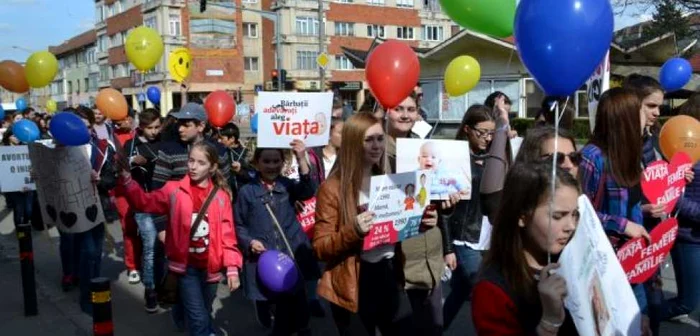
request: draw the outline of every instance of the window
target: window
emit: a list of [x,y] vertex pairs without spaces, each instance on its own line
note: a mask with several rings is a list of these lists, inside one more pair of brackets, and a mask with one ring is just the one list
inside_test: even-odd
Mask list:
[[111,17],[115,14],[114,11],[115,7],[114,4],[112,4],[107,6],[107,18]]
[[127,30],[129,31],[123,31],[120,33],[121,35],[122,44],[125,44],[126,42],[127,37],[129,33],[132,30]]
[[338,70],[353,70],[354,68],[353,64],[350,62],[348,58],[343,55],[336,55],[335,58],[335,69]]
[[367,0],[368,5],[369,4],[376,5],[384,5],[384,0]]
[[116,47],[122,45],[123,43],[122,35],[120,33],[116,33],[116,34],[111,36],[110,39],[111,40],[110,43],[111,47]]
[[123,0],[121,0],[114,3],[114,13],[115,15],[121,13],[123,9],[122,7],[123,3],[122,4]]
[[156,29],[157,21],[157,20],[155,16],[144,20],[144,25],[147,27],[151,28]]
[[89,84],[89,80],[90,79],[86,78],[84,80],[84,89],[86,92],[90,90]]
[[423,6],[425,10],[436,12],[440,12],[441,10],[441,8],[439,4],[439,0],[423,0]]
[[244,70],[247,71],[257,71],[259,70],[258,63],[258,57],[244,57]]
[[354,1],[352,0],[337,0],[337,2],[342,3],[351,3]]
[[243,31],[244,37],[253,38],[258,38],[258,34],[257,25],[256,23],[243,23]]
[[76,93],[80,93],[81,91],[80,79],[78,79],[75,81],[76,85]]
[[100,70],[100,78],[99,76],[100,81],[105,81],[109,80],[109,66],[107,65],[101,65],[99,66]]
[[319,33],[319,22],[317,18],[309,17],[296,17],[296,32],[298,35],[317,36]]
[[368,25],[367,28],[367,36],[370,37],[375,37],[384,38],[385,36],[385,31],[384,26],[376,25]]
[[397,6],[398,7],[413,7],[414,5],[413,0],[396,0]]
[[170,14],[169,17],[169,31],[171,36],[177,36],[181,35],[181,18],[179,14]]
[[335,35],[340,36],[354,36],[354,23],[342,22],[336,22],[335,25]]
[[66,93],[72,94],[73,92],[73,86],[71,81],[66,82],[68,83],[68,92]]
[[407,27],[403,26],[405,27],[397,27],[397,39],[413,40],[414,38],[414,28],[412,27]]
[[99,74],[91,74],[88,83],[89,83],[88,90],[89,91],[97,91],[98,87],[98,81],[99,81],[101,77],[101,73]]
[[89,64],[93,64],[97,62],[96,54],[96,50],[95,48],[91,48],[87,50],[87,63]]
[[316,51],[297,51],[297,69],[302,70],[313,70],[317,69],[316,59],[317,53]]
[[99,39],[99,44],[98,44],[100,52],[106,52],[108,49],[109,48],[108,39],[107,35],[101,35]]
[[426,41],[442,41],[443,39],[443,27],[441,26],[437,26],[425,25],[423,26],[422,35],[422,39]]
[[[424,107],[430,106],[428,110],[436,108],[440,111],[440,120],[458,121],[462,119],[465,112],[468,107],[474,104],[483,104],[486,98],[492,93],[496,91],[500,91],[506,94],[512,102],[511,112],[518,113],[519,109],[520,89],[520,81],[517,79],[506,79],[492,80],[488,79],[486,80],[481,80],[471,91],[464,95],[456,97],[449,97],[444,90],[444,85],[440,82],[430,82],[433,83],[438,83],[440,87],[439,92],[427,92],[425,83],[421,86],[423,89],[423,100],[420,104]],[[538,110],[541,99],[534,98],[533,104],[537,104]],[[438,94],[440,98],[434,101]],[[428,103],[433,105],[427,105]]]
[[102,5],[98,5],[96,8],[96,13],[97,23],[100,23],[104,21],[104,10]]
[[253,4],[257,3],[259,1],[255,0],[242,0],[242,3]]

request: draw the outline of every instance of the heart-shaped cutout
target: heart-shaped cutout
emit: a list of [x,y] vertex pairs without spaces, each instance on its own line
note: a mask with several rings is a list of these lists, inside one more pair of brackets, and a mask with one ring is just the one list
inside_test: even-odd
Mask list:
[[670,163],[660,160],[651,163],[644,171],[641,185],[644,194],[651,204],[666,203],[666,213],[670,214],[673,210],[683,191],[686,184],[685,175],[685,171],[692,167],[692,161],[688,155],[683,152],[678,152],[672,159]]
[[643,238],[639,238],[629,241],[618,250],[617,255],[630,283],[635,284],[642,283],[650,278],[664,261],[673,246],[678,234],[678,222],[676,218],[670,218],[660,223],[650,234],[651,238],[651,245]]
[[62,223],[65,227],[70,228],[74,226],[76,224],[77,220],[77,216],[76,214],[71,212],[67,213],[66,213],[62,211],[60,213],[60,218]]
[[98,209],[96,204],[94,204],[86,208],[85,213],[86,216],[90,221],[95,222],[96,219],[98,214]]
[[56,222],[57,218],[57,213],[55,209],[52,205],[46,205],[46,209],[45,209],[47,213],[54,223]]

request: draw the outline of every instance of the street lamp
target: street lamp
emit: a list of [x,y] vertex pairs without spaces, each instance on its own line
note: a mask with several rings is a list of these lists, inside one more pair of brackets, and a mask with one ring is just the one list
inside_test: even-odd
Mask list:
[[[282,69],[282,53],[281,48],[280,27],[280,23],[281,19],[279,10],[275,11],[268,11],[241,7],[241,11],[247,11],[257,13],[261,15],[262,17],[270,20],[274,22],[275,35],[276,43],[276,57],[277,69]],[[283,87],[281,75],[277,77],[278,86],[278,90],[283,92],[284,85]]]

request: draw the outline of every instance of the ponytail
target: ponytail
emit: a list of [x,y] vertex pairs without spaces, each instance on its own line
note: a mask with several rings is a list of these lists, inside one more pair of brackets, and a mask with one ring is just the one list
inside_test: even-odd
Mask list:
[[214,185],[215,185],[220,189],[224,191],[228,194],[231,199],[233,199],[233,195],[230,187],[227,181],[223,175],[220,169],[218,169],[212,174],[211,179]]

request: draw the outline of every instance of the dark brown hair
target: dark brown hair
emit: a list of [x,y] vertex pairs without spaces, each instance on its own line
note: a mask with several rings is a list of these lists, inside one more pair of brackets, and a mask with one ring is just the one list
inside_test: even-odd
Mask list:
[[481,122],[490,121],[494,121],[492,113],[492,109],[485,105],[478,104],[474,104],[468,108],[464,115],[459,128],[455,137],[456,140],[468,140],[467,131],[465,130],[466,126],[473,128],[477,124]]
[[597,110],[595,127],[590,142],[600,148],[605,156],[608,168],[617,183],[624,187],[632,187],[639,183],[642,170],[641,166],[642,150],[641,100],[633,90],[622,88],[614,88],[602,94]]
[[682,115],[687,115],[695,118],[695,119],[700,121],[700,93],[695,93],[680,107],[679,114]]
[[[484,257],[483,269],[493,269],[503,275],[509,288],[519,297],[531,300],[536,298],[535,280],[530,267],[527,262],[524,253],[527,237],[523,228],[518,225],[521,219],[531,217],[535,210],[544,202],[548,202],[550,197],[552,178],[552,163],[548,162],[516,162],[507,174],[500,206],[494,222],[490,248]],[[565,186],[574,188],[581,194],[579,185],[575,177],[563,170],[557,168],[555,180],[556,189]]]
[[576,144],[575,139],[570,132],[560,127],[557,134],[554,126],[548,125],[544,126],[539,126],[528,130],[517,155],[515,161],[518,162],[537,162],[541,161],[542,154],[542,144],[550,139],[554,139],[557,135],[561,138],[570,140],[575,151],[576,149]]
[[70,112],[75,114],[84,119],[88,120],[88,122],[92,127],[95,123],[95,114],[93,110],[89,108],[82,105],[79,105],[78,107],[74,109],[72,108],[68,108],[63,111],[66,112]]
[[156,121],[157,120],[161,120],[161,117],[158,111],[152,108],[148,108],[139,113],[139,125],[143,126],[147,126]]

